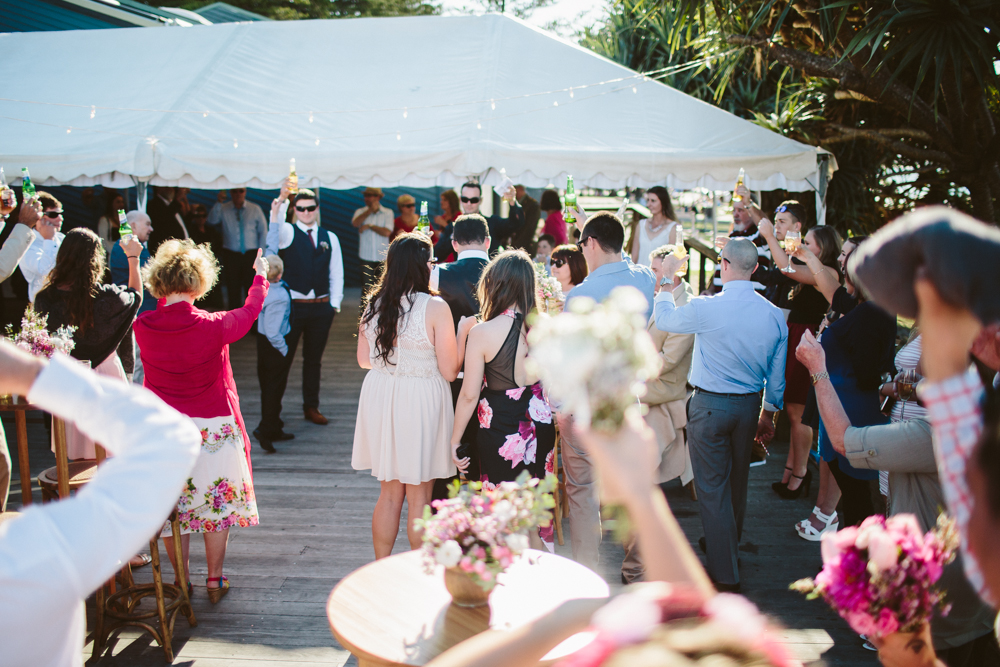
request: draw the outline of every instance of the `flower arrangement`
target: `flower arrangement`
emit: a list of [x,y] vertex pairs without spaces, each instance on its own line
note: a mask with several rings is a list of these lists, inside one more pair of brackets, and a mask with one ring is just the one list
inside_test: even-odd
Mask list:
[[945,615],[949,607],[943,604],[944,593],[933,587],[940,577],[945,564],[951,562],[958,544],[958,535],[954,522],[942,514],[938,519],[936,527],[924,535],[913,514],[899,514],[886,519],[881,516],[870,516],[858,527],[850,527],[824,535],[821,544],[824,567],[816,579],[803,579],[792,584],[791,589],[808,594],[809,599],[821,597],[846,620],[854,631],[872,637],[881,638],[896,632],[915,632],[928,622],[937,608]]
[[552,318],[538,320],[529,333],[528,370],[540,378],[552,402],[561,404],[561,410],[573,414],[576,421],[599,430],[614,432],[624,423],[626,413],[642,410],[638,400],[646,392],[645,381],[658,375],[662,362],[646,329],[646,298],[634,287],[617,287],[601,305],[583,297],[572,300],[569,311]]
[[596,631],[594,640],[585,647],[558,663],[558,667],[657,667],[666,664],[770,665],[776,667],[801,667],[801,663],[791,657],[771,623],[751,602],[739,595],[721,593],[704,602],[701,595],[693,589],[661,582],[632,585],[629,592],[614,598],[592,616],[591,629]]
[[15,334],[10,324],[6,326],[5,337],[18,347],[35,356],[50,358],[57,352],[68,354],[75,348],[75,342],[73,336],[76,330],[75,326],[67,326],[59,327],[54,333],[50,333],[47,328],[47,315],[43,315],[34,311],[33,306],[29,304],[22,319],[20,331]]
[[536,300],[540,309],[546,312],[553,310],[557,310],[557,304],[563,303],[565,299],[562,291],[561,284],[552,276],[547,273],[543,264],[536,261],[534,264],[536,276]]
[[446,568],[457,568],[469,575],[487,592],[496,585],[496,577],[509,567],[515,557],[528,548],[528,531],[549,525],[554,504],[551,494],[557,482],[551,474],[543,480],[533,478],[524,470],[515,482],[502,482],[494,488],[483,490],[481,483],[470,483],[462,488],[456,481],[452,486],[449,499],[432,501],[437,514],[432,514],[430,507],[425,507],[423,517],[414,523],[423,533],[423,549],[425,569],[429,574],[438,563]]

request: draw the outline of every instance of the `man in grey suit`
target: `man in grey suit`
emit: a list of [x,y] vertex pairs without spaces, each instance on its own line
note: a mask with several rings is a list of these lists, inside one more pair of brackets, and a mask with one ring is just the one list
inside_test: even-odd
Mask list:
[[[705,540],[709,574],[719,591],[739,592],[738,546],[742,533],[752,446],[757,433],[773,433],[773,412],[761,409],[761,391],[769,408],[781,409],[788,334],[782,311],[755,292],[750,277],[757,266],[758,256],[755,244],[745,239],[732,239],[720,253],[722,291],[714,296],[693,298],[684,306],[676,307],[670,290],[661,291],[655,299],[654,314],[657,329],[674,333],[695,334],[694,352],[689,381],[695,390],[688,404],[687,435]],[[682,261],[671,255],[663,260],[663,276],[673,276]]]

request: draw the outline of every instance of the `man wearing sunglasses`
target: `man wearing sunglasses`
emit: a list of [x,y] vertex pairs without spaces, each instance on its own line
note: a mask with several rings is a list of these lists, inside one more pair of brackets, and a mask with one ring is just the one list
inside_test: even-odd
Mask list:
[[381,206],[380,202],[384,194],[379,187],[366,187],[363,194],[365,206],[356,210],[352,218],[352,225],[359,230],[359,243],[358,254],[361,261],[364,293],[376,282],[381,273],[381,268],[386,256],[390,238],[395,226],[395,220],[392,210]]
[[[509,238],[521,230],[526,223],[525,212],[521,205],[515,200],[515,189],[513,188],[503,196],[510,203],[510,213],[508,218],[501,218],[497,213],[486,218],[490,236],[494,247],[490,253],[491,257],[497,254],[497,247],[509,245]],[[481,215],[480,208],[482,201],[482,188],[477,182],[471,182],[464,183],[460,191],[460,198],[462,210],[464,215],[477,214]],[[434,249],[436,257],[445,258],[453,251],[451,244],[453,225],[449,225],[442,233]]]
[[[289,289],[292,300],[291,327],[286,339],[288,350],[286,359],[289,366],[293,361],[299,338],[303,338],[303,407],[305,419],[319,425],[326,425],[329,420],[318,410],[322,358],[335,314],[340,311],[344,286],[344,274],[341,248],[338,238],[319,224],[318,200],[311,190],[300,188],[292,201],[295,223],[285,223],[290,184],[286,178],[278,198],[273,201],[267,241],[267,254],[275,254],[282,258],[284,265],[283,278]],[[281,432],[281,423],[275,425],[274,432]],[[283,436],[272,438],[276,440],[287,439]]]
[[221,255],[225,284],[228,295],[228,310],[243,307],[249,289],[255,276],[254,265],[258,250],[265,247],[267,232],[267,222],[261,207],[251,202],[246,202],[246,188],[233,188],[228,191],[232,201],[224,202],[225,191],[219,191],[219,201],[211,208],[206,224],[216,227],[221,227],[223,241]]
[[64,234],[60,231],[63,221],[63,206],[55,197],[46,192],[37,192],[37,198],[42,207],[42,215],[35,227],[36,236],[20,262],[20,269],[29,286],[28,293],[29,302],[33,303],[37,293],[44,285],[47,275],[55,265],[58,250],[64,238]]

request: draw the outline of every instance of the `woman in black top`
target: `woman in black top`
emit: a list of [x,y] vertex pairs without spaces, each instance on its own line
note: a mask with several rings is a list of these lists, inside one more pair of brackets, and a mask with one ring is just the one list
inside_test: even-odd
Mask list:
[[[86,362],[99,374],[128,381],[117,351],[124,341],[131,343],[131,327],[142,300],[142,285],[139,273],[139,256],[142,246],[134,236],[122,245],[129,263],[129,287],[101,284],[105,269],[105,255],[102,242],[95,233],[85,228],[76,228],[67,233],[58,252],[55,266],[49,275],[46,285],[36,296],[34,307],[40,313],[48,316],[47,327],[50,332],[62,326],[75,326],[73,357]],[[71,425],[67,425],[66,432],[69,459],[95,459],[94,443]],[[131,345],[123,345],[124,349],[131,351]]]

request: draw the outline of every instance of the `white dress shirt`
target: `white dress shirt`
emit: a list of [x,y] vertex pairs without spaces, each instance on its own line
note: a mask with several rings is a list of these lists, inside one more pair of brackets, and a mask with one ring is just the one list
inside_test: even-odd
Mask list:
[[[327,229],[331,245],[331,255],[329,271],[330,281],[330,288],[328,294],[316,294],[314,289],[305,294],[290,289],[292,299],[310,299],[329,296],[331,305],[339,312],[343,298],[344,282],[344,274],[342,253],[338,237]],[[266,254],[278,254],[279,250],[290,246],[294,238],[294,230],[291,224],[284,222],[288,205],[288,200],[282,202],[277,214],[272,213],[267,235]],[[315,234],[319,224],[308,226],[297,220],[295,225],[303,232],[308,234],[311,229]]]
[[[371,262],[377,262],[384,261],[390,241],[390,237],[381,235],[374,231],[368,229],[359,232],[359,243],[358,256],[362,261]],[[363,224],[383,228],[393,232],[395,221],[393,211],[381,205],[379,210],[369,215]],[[352,217],[352,222],[369,209],[365,206],[356,210]]]
[[[488,255],[485,251],[477,250],[466,250],[459,253],[455,261],[459,261],[468,258],[478,258],[489,261]],[[440,265],[435,265],[431,271],[429,283],[429,288],[434,291],[437,291],[439,286],[439,269]]]
[[49,504],[29,506],[20,516],[0,524],[0,632],[0,664],[7,666],[82,666],[86,622],[84,599],[106,581],[160,529],[175,504],[201,450],[201,435],[191,420],[172,409],[148,391],[123,382],[102,378],[65,356],[57,355],[39,375],[28,395],[29,401],[77,426],[87,436],[102,443],[115,456],[104,461],[92,481],[72,498]]
[[21,272],[27,281],[29,286],[28,295],[29,302],[34,303],[36,293],[41,290],[49,273],[55,265],[58,250],[65,236],[62,232],[57,231],[51,240],[46,240],[38,232],[19,264]]

